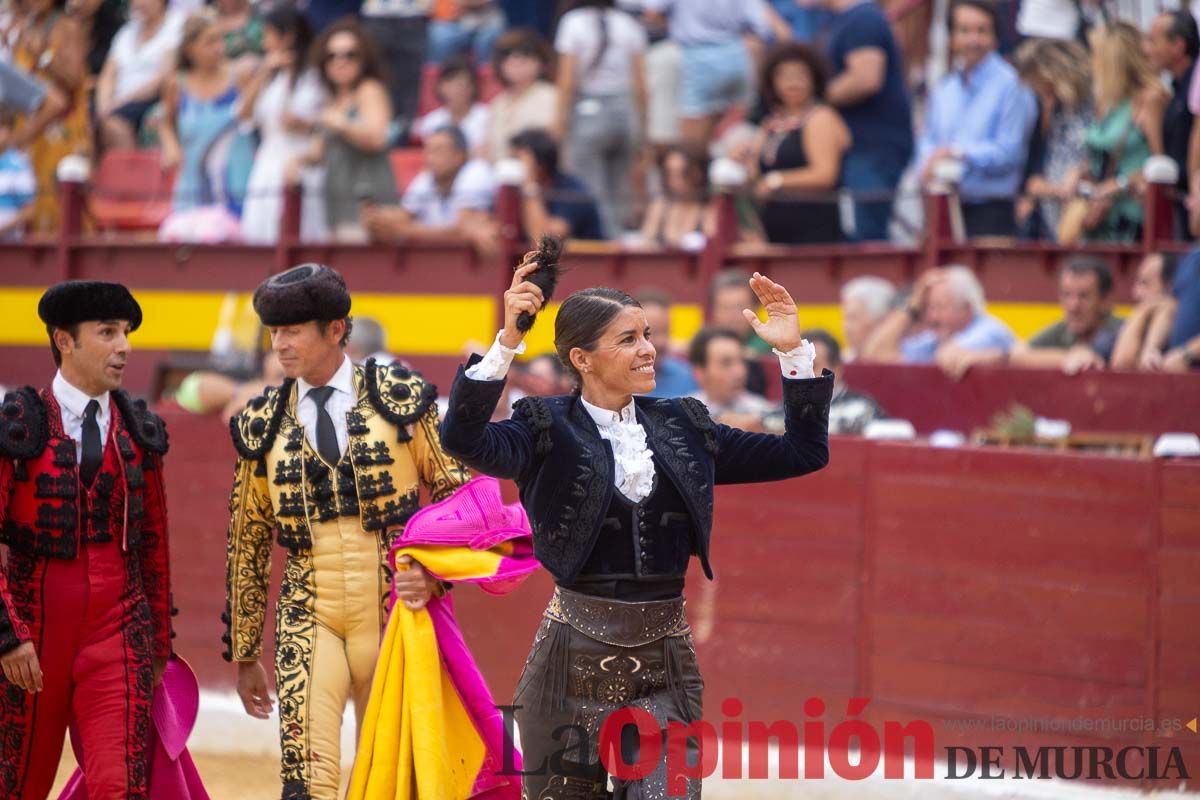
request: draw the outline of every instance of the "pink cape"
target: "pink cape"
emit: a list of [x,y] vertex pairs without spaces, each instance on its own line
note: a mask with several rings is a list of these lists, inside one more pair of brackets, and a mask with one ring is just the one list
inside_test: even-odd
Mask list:
[[[210,800],[186,746],[197,717],[199,700],[199,686],[194,673],[184,660],[176,658],[169,662],[160,684],[155,688],[151,710],[152,724],[150,734],[148,795],[151,800]],[[76,769],[57,800],[87,800],[86,782],[82,770]],[[83,764],[83,749],[76,727],[72,724],[70,733],[72,746],[77,762]]]
[[[496,553],[494,565],[488,574],[472,576],[440,575],[426,567],[437,578],[448,581],[474,583],[489,594],[504,594],[516,588],[528,575],[540,566],[533,556],[531,527],[521,504],[504,505],[497,480],[484,475],[467,482],[446,499],[417,511],[393,546],[390,556],[393,565],[398,552],[433,547],[460,547]],[[496,774],[507,770],[521,770],[520,755],[513,742],[506,740],[502,716],[483,677],[462,636],[454,613],[452,593],[433,598],[425,607],[432,619],[441,659],[488,752],[472,793],[472,800],[520,800],[521,789],[519,776]],[[506,744],[509,764],[505,764]]]

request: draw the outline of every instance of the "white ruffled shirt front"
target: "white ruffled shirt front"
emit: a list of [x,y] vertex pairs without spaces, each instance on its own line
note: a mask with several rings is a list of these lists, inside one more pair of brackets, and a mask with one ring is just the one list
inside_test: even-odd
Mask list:
[[[612,444],[615,465],[614,480],[615,488],[631,501],[637,503],[647,498],[653,489],[655,473],[652,451],[647,446],[646,432],[637,419],[633,400],[618,412],[595,406],[581,397],[581,402],[597,426],[600,436]],[[524,341],[516,348],[507,348],[499,342],[499,332],[491,347],[481,361],[466,369],[465,376],[473,380],[484,381],[503,380],[515,356],[526,351]],[[792,379],[814,378],[813,365],[816,350],[805,340],[800,346],[788,353],[774,351],[779,358],[782,375]]]
[[582,404],[597,426],[600,436],[612,444],[615,465],[614,478],[615,488],[635,504],[648,497],[653,489],[655,472],[652,452],[647,445],[646,432],[636,418],[635,405],[633,401],[619,411],[615,412],[595,406],[581,397]]

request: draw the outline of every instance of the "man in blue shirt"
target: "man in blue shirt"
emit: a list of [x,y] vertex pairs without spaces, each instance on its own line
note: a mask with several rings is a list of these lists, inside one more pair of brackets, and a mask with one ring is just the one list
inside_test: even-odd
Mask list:
[[839,110],[852,133],[852,144],[842,163],[842,186],[854,192],[875,195],[855,202],[855,240],[886,240],[894,192],[913,153],[912,112],[903,72],[902,60],[887,19],[873,0],[824,0],[824,4],[835,14],[826,31],[825,50],[832,64],[834,77],[827,85],[826,99]]
[[1190,252],[1179,265],[1176,272],[1172,292],[1178,304],[1174,321],[1167,344],[1167,350],[1163,357],[1163,369],[1170,371],[1183,371],[1200,366],[1200,248]]
[[983,289],[974,274],[968,267],[955,265],[926,271],[917,281],[906,307],[889,312],[864,345],[861,357],[864,361],[921,364],[937,364],[950,378],[959,379],[971,366],[1003,363],[1016,341],[1014,334],[1004,323],[987,313]]
[[1031,91],[1021,83],[1016,72],[997,52],[997,14],[987,0],[955,0],[950,12],[950,46],[956,64],[951,72],[940,82],[931,97],[916,162],[926,183],[932,179],[939,161],[959,161],[963,167],[959,194],[967,236],[1015,236],[1014,198],[1021,184],[1031,130],[1036,118],[1036,104]]

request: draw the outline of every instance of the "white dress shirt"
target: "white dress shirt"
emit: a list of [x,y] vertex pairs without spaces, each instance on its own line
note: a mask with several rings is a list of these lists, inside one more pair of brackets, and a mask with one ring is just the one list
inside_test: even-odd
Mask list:
[[[600,435],[612,444],[615,464],[614,482],[617,489],[634,503],[643,500],[652,492],[655,471],[652,451],[648,450],[645,430],[637,420],[633,401],[618,412],[597,407],[580,397],[583,405],[596,424]],[[483,381],[503,380],[515,356],[525,351],[525,343],[521,342],[517,348],[508,348],[500,343],[501,330],[481,361],[468,368],[464,373],[468,379]],[[779,359],[782,374],[789,378],[812,378],[815,349],[811,343],[804,341],[799,347],[787,353],[774,350]]]
[[99,430],[102,450],[106,443],[111,420],[111,411],[108,391],[96,397],[89,396],[67,381],[59,370],[52,381],[52,393],[60,407],[64,433],[74,441],[76,446],[76,462],[80,463],[82,456],[82,428],[87,405],[92,400],[96,400],[99,405],[96,419]]
[[595,406],[581,397],[582,404],[597,426],[600,436],[612,444],[614,459],[614,483],[619,492],[636,504],[648,497],[653,489],[655,472],[652,450],[648,449],[645,430],[637,420],[633,401],[617,412]]
[[[348,357],[344,357],[341,365],[326,385],[334,389],[324,406],[333,423],[340,452],[344,454],[348,446],[348,426],[345,415],[356,406],[357,397],[354,385],[354,374],[353,365]],[[316,400],[308,395],[315,387],[301,378],[297,378],[297,391],[296,417],[314,451],[318,450],[316,435],[318,418],[318,408]]]

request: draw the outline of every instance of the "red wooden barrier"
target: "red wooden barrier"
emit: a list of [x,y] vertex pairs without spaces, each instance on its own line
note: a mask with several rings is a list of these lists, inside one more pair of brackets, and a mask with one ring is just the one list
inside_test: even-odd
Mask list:
[[891,417],[910,420],[919,432],[926,433],[942,428],[968,432],[977,427],[987,427],[995,413],[1009,410],[1015,403],[1027,406],[1039,416],[1068,420],[1076,431],[1139,432],[1157,434],[1169,431],[1200,431],[1200,375],[1106,371],[1067,376],[1056,370],[1027,370],[1002,367],[972,368],[961,381],[950,380],[938,368],[926,366],[885,365],[856,362],[842,366],[844,379],[851,388],[875,396]]
[[[714,584],[690,575],[689,610],[705,675],[708,717],[719,722],[721,700],[737,696],[744,704],[743,720],[804,720],[803,700],[814,695],[826,701],[829,727],[842,718],[848,696],[871,697],[866,716],[870,721],[928,719],[934,726],[936,744],[1142,744],[1179,745],[1193,774],[1200,765],[1200,738],[1184,728],[1161,735],[1124,731],[1074,734],[950,729],[945,720],[1048,720],[1191,719],[1200,708],[1200,648],[1195,623],[1200,617],[1200,464],[980,449],[946,450],[836,438],[829,468],[805,479],[772,486],[721,487],[717,492],[713,545]],[[206,686],[232,687],[235,670],[219,658],[226,503],[234,455],[219,421],[172,413],[168,482],[180,651],[190,659]],[[551,584],[538,573],[514,594],[498,599],[467,588],[454,593],[464,631],[499,701],[510,697]]]

